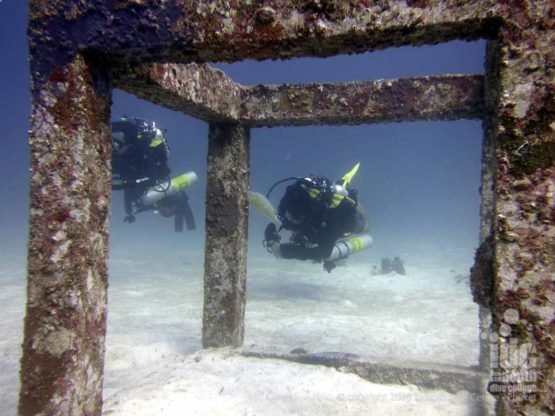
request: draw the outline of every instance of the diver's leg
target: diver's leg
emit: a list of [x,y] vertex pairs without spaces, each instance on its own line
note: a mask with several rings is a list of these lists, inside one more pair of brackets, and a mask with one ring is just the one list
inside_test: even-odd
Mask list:
[[194,217],[193,212],[188,203],[188,197],[185,192],[183,192],[182,205],[181,204],[182,212],[183,216],[184,216],[188,231],[189,230],[195,230],[196,226]]

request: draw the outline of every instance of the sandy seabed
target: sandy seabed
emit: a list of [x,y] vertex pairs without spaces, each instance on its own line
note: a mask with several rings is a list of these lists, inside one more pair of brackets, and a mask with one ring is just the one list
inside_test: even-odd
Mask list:
[[[104,415],[391,415],[473,415],[479,413],[480,403],[472,393],[422,389],[414,386],[378,385],[328,367],[300,364],[277,360],[240,357],[230,349],[201,350],[203,290],[203,253],[197,246],[182,251],[176,258],[174,250],[137,244],[113,244],[110,256],[109,312],[104,387]],[[257,245],[249,248],[247,303],[244,344],[246,348],[268,349],[286,353],[297,347],[312,352],[345,352],[369,356],[469,366],[478,364],[478,308],[472,301],[467,278],[472,259],[467,253],[454,249],[420,247],[412,251],[401,252],[407,271],[405,277],[397,274],[373,275],[372,268],[379,265],[381,255],[376,251],[363,252],[328,274],[316,263],[276,260]],[[3,316],[0,322],[0,384],[1,390],[0,415],[16,415],[19,363],[25,292],[23,262],[13,261],[3,263],[0,279]]]

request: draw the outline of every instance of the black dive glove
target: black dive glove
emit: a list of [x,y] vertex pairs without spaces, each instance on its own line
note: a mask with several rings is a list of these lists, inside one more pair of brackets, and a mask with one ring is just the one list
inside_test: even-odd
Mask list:
[[266,245],[271,245],[276,242],[279,242],[281,239],[281,237],[277,231],[275,224],[271,223],[266,227],[264,234],[265,242]]

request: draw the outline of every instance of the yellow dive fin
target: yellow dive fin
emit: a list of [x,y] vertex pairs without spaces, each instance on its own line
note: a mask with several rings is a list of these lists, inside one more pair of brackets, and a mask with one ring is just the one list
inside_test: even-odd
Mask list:
[[342,178],[342,186],[347,187],[350,183],[352,179],[359,169],[360,163],[359,161],[352,169],[352,170],[345,174]]
[[250,203],[265,217],[277,227],[281,227],[281,221],[278,219],[274,208],[268,199],[263,195],[257,192],[252,191],[248,191],[248,198]]

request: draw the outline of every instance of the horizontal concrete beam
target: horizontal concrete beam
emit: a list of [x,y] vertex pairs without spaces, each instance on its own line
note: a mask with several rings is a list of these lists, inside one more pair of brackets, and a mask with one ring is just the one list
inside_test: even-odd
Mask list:
[[341,372],[355,374],[364,379],[374,383],[383,384],[414,385],[429,389],[441,389],[449,392],[466,391],[477,393],[481,392],[481,384],[487,375],[477,369],[433,363],[425,363],[405,361],[382,360],[375,358],[362,357],[353,354],[332,352],[297,354],[245,350],[241,350],[240,355],[248,357],[278,359],[306,364],[319,365],[335,368]]
[[286,85],[276,86],[262,85],[251,87],[244,91],[244,99],[241,114],[241,121],[251,126],[304,125],[325,124],[329,125],[428,120],[480,119],[483,115],[484,102],[483,77],[478,75],[448,75],[429,77],[330,84]]
[[240,115],[241,93],[242,87],[234,82],[221,71],[205,64],[190,64],[186,65],[172,64],[156,64],[152,65],[142,65],[135,67],[129,65],[119,66],[113,70],[114,86],[144,99],[174,110],[179,111],[209,122],[221,122],[237,120]]
[[272,0],[244,2],[233,2],[198,0],[180,1],[150,1],[50,0],[47,4],[38,1],[31,4],[29,36],[31,53],[37,58],[31,62],[32,72],[46,78],[55,67],[63,66],[81,50],[117,63],[142,63],[165,62],[177,63],[231,61],[250,59],[281,59],[299,56],[329,56],[348,53],[357,53],[397,46],[431,44],[458,39],[475,39],[494,35],[503,20],[504,6],[500,2],[473,0],[466,1],[448,0],[369,1],[365,0],[339,1],[334,0],[324,1]]
[[452,75],[364,82],[289,85],[262,85],[246,87],[234,82],[221,71],[206,64],[154,64],[135,67],[125,66],[114,70],[114,85],[141,98],[209,122],[240,121],[250,127],[323,124],[331,125],[426,120],[480,119],[483,115],[483,77],[479,75]]

